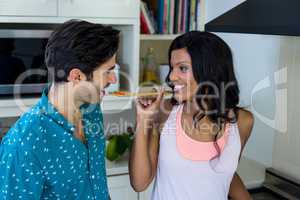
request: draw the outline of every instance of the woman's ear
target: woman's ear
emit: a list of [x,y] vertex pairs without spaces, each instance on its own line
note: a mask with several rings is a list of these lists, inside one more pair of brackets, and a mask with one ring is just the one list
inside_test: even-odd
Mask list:
[[69,73],[67,80],[74,83],[78,83],[83,80],[86,80],[86,76],[85,75],[81,70],[77,68],[73,68]]

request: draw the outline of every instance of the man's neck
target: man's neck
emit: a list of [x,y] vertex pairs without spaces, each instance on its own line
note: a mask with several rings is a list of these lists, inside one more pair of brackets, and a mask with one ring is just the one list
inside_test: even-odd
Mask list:
[[57,109],[59,113],[60,113],[70,122],[75,125],[78,123],[80,117],[80,113],[78,109],[74,106],[72,91],[68,84],[53,84],[50,89],[48,95],[49,102]]

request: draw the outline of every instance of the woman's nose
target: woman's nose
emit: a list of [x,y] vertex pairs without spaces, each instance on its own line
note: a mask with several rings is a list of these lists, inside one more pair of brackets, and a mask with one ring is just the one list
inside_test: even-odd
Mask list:
[[175,71],[173,70],[172,70],[169,76],[171,82],[177,81],[178,79],[178,77]]

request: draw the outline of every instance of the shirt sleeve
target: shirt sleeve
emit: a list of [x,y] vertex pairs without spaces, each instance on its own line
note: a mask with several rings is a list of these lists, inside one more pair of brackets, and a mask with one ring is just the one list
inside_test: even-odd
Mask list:
[[27,199],[36,200],[40,199],[43,187],[44,181],[44,177],[41,169],[39,166],[39,164],[32,153],[28,151],[21,149],[12,149],[5,145],[1,145],[0,150],[0,199],[12,200],[19,199]]
[[89,160],[90,180],[94,191],[95,199],[104,200],[109,200],[108,194],[107,181],[106,175],[105,156],[105,137],[103,125],[103,118],[99,104],[86,104],[80,108],[81,110],[85,135],[87,142],[89,156]]

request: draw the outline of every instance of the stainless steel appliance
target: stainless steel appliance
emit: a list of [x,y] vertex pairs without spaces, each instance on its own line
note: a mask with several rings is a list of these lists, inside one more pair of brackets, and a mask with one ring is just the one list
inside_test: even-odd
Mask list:
[[44,62],[44,52],[47,41],[55,25],[23,24],[0,24],[0,96],[6,95],[21,94],[35,94],[40,93],[47,84],[48,80],[47,71]]

